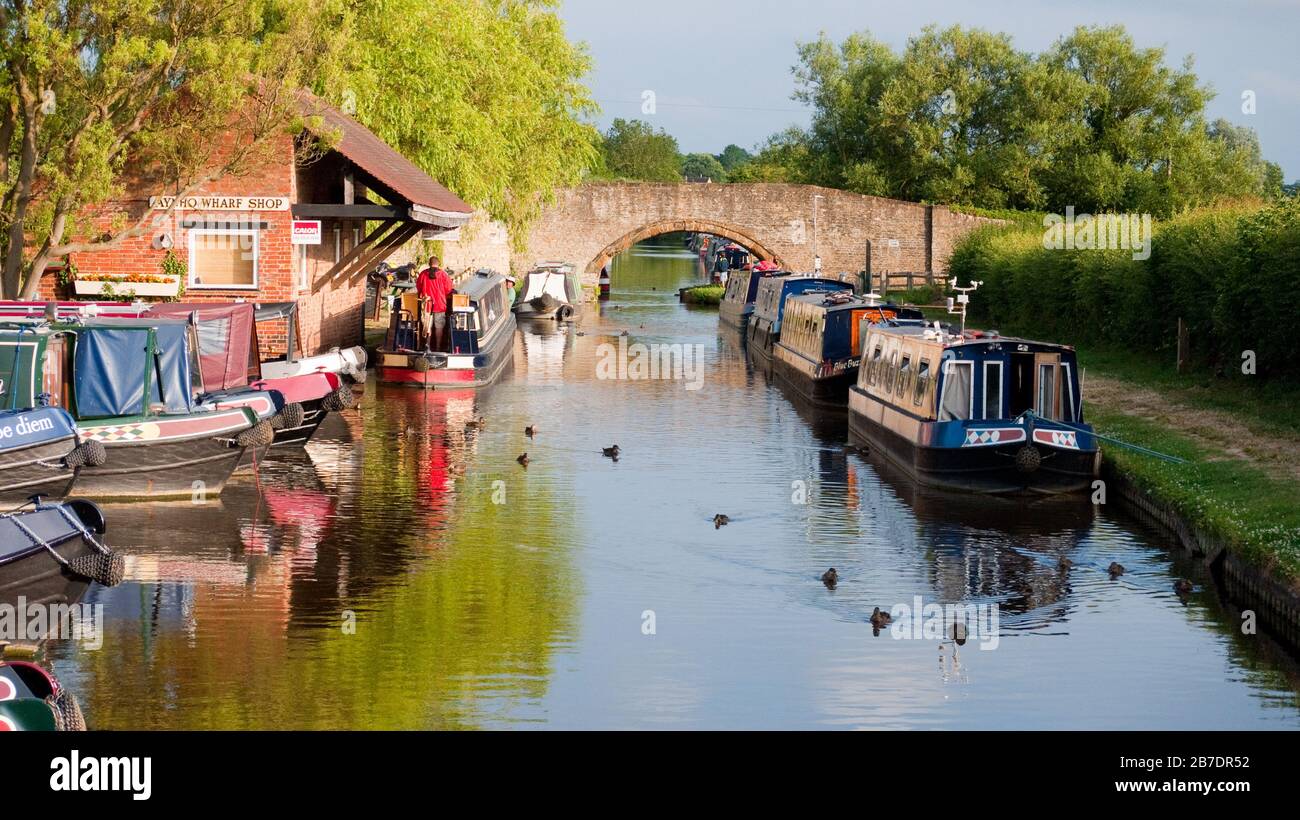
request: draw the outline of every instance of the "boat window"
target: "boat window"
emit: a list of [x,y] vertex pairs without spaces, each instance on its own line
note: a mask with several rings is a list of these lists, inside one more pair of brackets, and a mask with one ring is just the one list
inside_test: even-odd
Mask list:
[[1002,391],[1002,362],[986,362],[984,368],[984,419],[998,419],[1003,418],[1002,411],[1003,398]]
[[893,392],[896,382],[896,378],[898,370],[897,365],[898,356],[897,352],[891,352],[888,361],[885,380],[882,387],[885,392]]
[[878,342],[874,349],[870,363],[869,370],[869,383],[874,386],[879,378],[879,372],[883,357],[883,344]]
[[1062,386],[1061,420],[1069,422],[1077,421],[1075,409],[1076,404],[1070,366],[1069,364],[1061,364],[1060,369]]
[[918,406],[922,405],[929,388],[930,372],[930,363],[928,359],[924,359],[919,362],[915,381],[914,396],[914,405]]
[[969,419],[971,415],[973,362],[949,361],[945,363],[940,412],[938,416],[939,421],[961,420]]
[[1038,390],[1038,398],[1036,412],[1041,417],[1051,419],[1057,418],[1056,405],[1057,392],[1056,369],[1055,364],[1043,364],[1039,367]]
[[901,361],[895,391],[900,398],[905,396],[908,388],[908,380],[911,374],[910,370],[911,360],[910,356],[904,355]]

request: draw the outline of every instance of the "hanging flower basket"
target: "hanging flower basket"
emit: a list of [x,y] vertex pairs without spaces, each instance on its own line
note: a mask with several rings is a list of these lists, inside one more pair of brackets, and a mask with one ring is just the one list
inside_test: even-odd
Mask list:
[[148,274],[112,275],[107,274],[79,274],[73,283],[75,292],[78,296],[125,297],[175,297],[179,292],[182,278],[178,275]]

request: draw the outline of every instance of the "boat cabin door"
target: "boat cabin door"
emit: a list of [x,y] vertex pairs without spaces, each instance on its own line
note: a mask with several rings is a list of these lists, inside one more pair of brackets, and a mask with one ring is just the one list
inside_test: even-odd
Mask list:
[[1061,383],[1063,374],[1058,353],[1039,353],[1034,355],[1036,370],[1036,385],[1034,411],[1040,417],[1051,419],[1063,419],[1061,408]]
[[1007,376],[1007,392],[1008,402],[1006,418],[1017,418],[1025,412],[1036,408],[1035,376],[1036,370],[1035,354],[1027,352],[1012,352],[1009,357],[1009,372]]

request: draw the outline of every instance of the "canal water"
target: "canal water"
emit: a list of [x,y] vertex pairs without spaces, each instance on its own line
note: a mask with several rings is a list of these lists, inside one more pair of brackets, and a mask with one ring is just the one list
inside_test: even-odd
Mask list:
[[[368,384],[360,408],[332,418],[304,452],[278,454],[211,503],[121,505],[108,508],[111,542],[129,553],[128,581],[86,599],[105,608],[103,647],[64,643],[48,649],[56,674],[78,695],[92,728],[1004,728],[1300,728],[1300,668],[1266,637],[1242,635],[1240,613],[1220,601],[1210,578],[1172,550],[1169,540],[1108,506],[1078,501],[1028,504],[927,493],[847,446],[845,417],[800,407],[747,362],[742,346],[711,309],[679,305],[676,288],[696,281],[696,261],[676,237],[662,237],[616,259],[613,298],[571,328],[535,327],[518,333],[513,367],[496,387],[480,393],[427,393]],[[998,628],[957,645],[942,617],[910,619],[908,629],[872,629],[871,611],[914,603],[972,605]],[[702,352],[702,371],[683,367],[680,378],[619,378],[620,341],[629,360],[645,345],[683,345],[673,355]],[[1171,590],[1180,575],[1198,586],[1185,600]],[[840,574],[833,591],[818,579],[831,566]],[[1129,570],[1113,581],[1105,570],[1112,560]],[[617,442],[617,462],[601,453]]]

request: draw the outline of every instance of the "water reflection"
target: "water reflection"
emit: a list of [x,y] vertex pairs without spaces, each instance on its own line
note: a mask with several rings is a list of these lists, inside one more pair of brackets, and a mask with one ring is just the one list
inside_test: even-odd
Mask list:
[[[676,287],[698,280],[696,259],[668,242],[618,258],[612,299],[572,325],[520,329],[513,372],[487,392],[429,393],[370,384],[359,409],[334,416],[304,452],[278,454],[209,505],[150,504],[110,510],[110,537],[130,555],[129,583],[92,593],[108,614],[106,645],[96,653],[63,643],[50,648],[58,676],[79,694],[91,726],[99,728],[428,728],[539,725],[562,727],[1228,728],[1300,727],[1300,680],[1294,660],[1262,637],[1241,635],[1238,614],[1219,602],[1210,579],[1169,551],[1163,538],[1106,508],[1071,502],[1025,504],[921,491],[892,469],[847,446],[846,418],[798,404],[751,366],[737,337],[719,331],[715,314],[676,303]],[[896,639],[888,628],[873,636],[871,611],[914,599],[995,606],[1002,617],[999,648],[985,651],[974,641]],[[704,345],[705,389],[691,391],[679,382],[598,379],[599,346],[625,331],[630,341]],[[1170,588],[1174,576],[1194,577],[1198,591],[1183,601]],[[829,591],[818,576],[833,565],[842,581]],[[1130,568],[1113,582],[1103,570],[1112,559]],[[616,464],[599,453],[614,441],[625,451]],[[731,524],[714,528],[715,513],[730,515]]]

